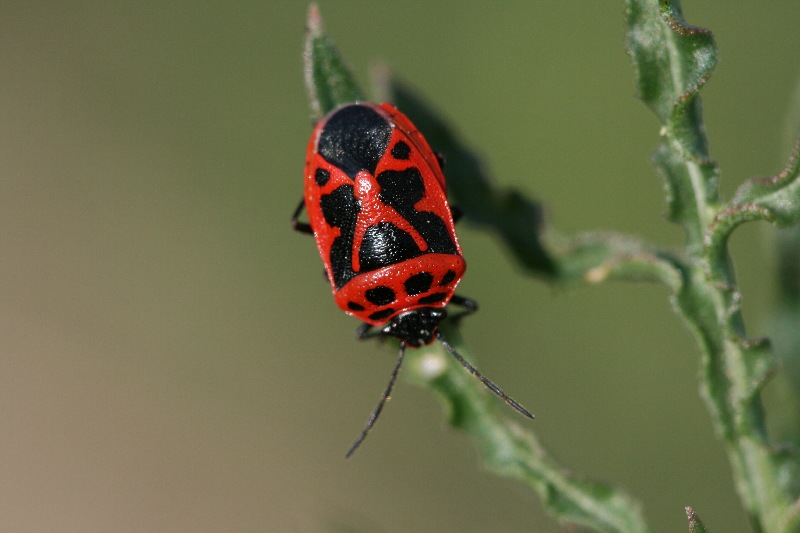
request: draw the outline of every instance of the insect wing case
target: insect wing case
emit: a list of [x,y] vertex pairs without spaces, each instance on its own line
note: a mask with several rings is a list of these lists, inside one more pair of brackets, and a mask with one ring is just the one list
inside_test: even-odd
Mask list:
[[317,125],[312,135],[306,160],[305,201],[311,225],[337,304],[346,312],[372,325],[380,325],[394,315],[423,307],[444,307],[450,299],[466,268],[456,234],[451,212],[446,198],[444,178],[437,159],[422,135],[405,116],[390,104],[348,104],[334,110]]

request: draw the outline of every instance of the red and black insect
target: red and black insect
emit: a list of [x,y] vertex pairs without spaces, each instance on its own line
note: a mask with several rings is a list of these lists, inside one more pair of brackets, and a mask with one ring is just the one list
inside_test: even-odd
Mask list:
[[[305,193],[292,218],[292,225],[296,230],[314,235],[337,305],[365,323],[356,332],[360,340],[372,336],[393,336],[400,340],[399,355],[387,387],[362,432],[347,452],[351,456],[372,428],[392,390],[407,347],[417,348],[438,339],[452,356],[494,393],[523,415],[533,419],[532,414],[475,369],[444,339],[437,326],[447,315],[444,308],[448,303],[462,307],[464,315],[478,309],[475,301],[453,294],[467,267],[455,231],[453,214],[447,202],[445,181],[439,159],[409,119],[390,104],[357,103],[344,105],[334,110],[318,123],[311,136],[305,167]],[[298,220],[304,206],[308,213],[309,224]]]

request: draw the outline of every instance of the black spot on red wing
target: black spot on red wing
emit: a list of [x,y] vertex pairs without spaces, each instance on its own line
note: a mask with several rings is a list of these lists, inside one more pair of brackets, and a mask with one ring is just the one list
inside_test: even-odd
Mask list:
[[409,159],[410,154],[411,150],[409,145],[403,141],[398,141],[393,147],[391,153],[394,158],[400,160],[405,160]]
[[365,272],[401,262],[408,259],[421,255],[422,253],[411,235],[389,222],[382,222],[367,228],[359,252],[360,271]]
[[449,284],[455,279],[456,275],[455,271],[451,270],[448,270],[445,274],[442,279],[439,283],[438,285],[441,286],[445,286]]
[[322,187],[329,181],[330,177],[330,172],[324,169],[318,168],[315,172],[315,180],[318,186]]
[[365,296],[368,301],[376,305],[382,306],[390,303],[394,301],[396,297],[394,290],[389,287],[383,286],[379,286],[365,291]]
[[448,293],[434,293],[427,296],[423,297],[418,300],[418,303],[423,304],[430,304],[439,302],[445,299],[448,295]]
[[361,170],[368,170],[373,176],[378,163],[386,151],[391,134],[392,128],[385,118],[368,106],[360,105],[350,105],[342,108],[329,117],[320,134],[317,149],[326,161],[337,166],[352,179]]
[[380,173],[376,179],[381,188],[379,196],[381,201],[391,206],[407,220],[419,233],[429,246],[427,253],[457,254],[457,250],[445,223],[437,214],[427,211],[419,211],[415,209],[414,205],[425,196],[425,188],[422,176],[417,168],[411,167],[402,171],[389,170]]
[[357,217],[360,210],[360,204],[354,195],[354,189],[352,185],[342,185],[330,193],[320,197],[320,204],[324,219],[329,226],[340,228],[340,235],[333,240],[330,253],[330,262],[335,286],[340,289],[344,284],[355,276],[352,266],[353,243]]
[[422,272],[409,277],[404,283],[404,287],[407,294],[411,296],[421,294],[429,290],[433,281],[433,275],[427,272]]
[[372,320],[378,320],[386,318],[392,316],[395,312],[393,308],[386,308],[386,309],[379,311],[373,313],[368,316]]
[[350,301],[349,303],[348,301],[348,309],[352,310],[353,311],[363,311],[365,308],[361,305],[355,302]]

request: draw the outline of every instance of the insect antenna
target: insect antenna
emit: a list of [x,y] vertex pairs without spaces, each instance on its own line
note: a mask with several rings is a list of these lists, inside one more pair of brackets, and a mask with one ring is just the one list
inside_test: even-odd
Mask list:
[[536,417],[515,400],[502,391],[499,387],[490,380],[484,376],[473,366],[460,355],[445,339],[441,333],[437,330],[436,337],[451,355],[468,371],[479,380],[490,390],[496,395],[506,402],[510,406],[523,415],[531,419]]
[[398,357],[386,388],[383,393],[379,402],[371,414],[363,430],[350,447],[346,453],[346,458],[350,458],[363,442],[379,417],[387,400],[389,399],[399,373],[405,354],[406,344],[402,341],[400,345]]

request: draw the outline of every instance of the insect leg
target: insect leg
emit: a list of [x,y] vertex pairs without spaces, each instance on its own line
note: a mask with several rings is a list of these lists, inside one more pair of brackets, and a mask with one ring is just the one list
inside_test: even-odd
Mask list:
[[475,300],[454,294],[451,299],[450,303],[457,305],[465,309],[466,314],[472,313],[478,310],[478,304]]
[[439,164],[441,170],[444,170],[446,159],[445,155],[441,152],[439,151],[435,151],[434,154]]
[[367,323],[363,323],[355,330],[355,335],[358,340],[364,340],[372,338],[377,336],[381,336],[381,331],[377,330],[373,330],[373,326]]
[[463,317],[476,312],[478,308],[478,303],[474,300],[454,294],[451,298],[449,303],[462,308],[460,312],[450,315],[450,320],[458,320]]
[[453,219],[454,224],[458,222],[462,217],[464,213],[462,209],[460,207],[451,205],[450,207],[452,219]]
[[293,214],[291,220],[291,225],[294,230],[303,233],[309,234],[313,234],[313,231],[309,223],[299,221],[299,217],[305,206],[305,202],[302,198],[299,204]]

